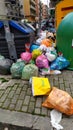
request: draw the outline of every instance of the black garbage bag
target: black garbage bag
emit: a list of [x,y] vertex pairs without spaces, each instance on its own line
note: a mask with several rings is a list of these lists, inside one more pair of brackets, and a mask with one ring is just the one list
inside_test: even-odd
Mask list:
[[13,62],[12,60],[8,59],[0,59],[0,74],[7,75],[5,74],[10,74],[10,68]]

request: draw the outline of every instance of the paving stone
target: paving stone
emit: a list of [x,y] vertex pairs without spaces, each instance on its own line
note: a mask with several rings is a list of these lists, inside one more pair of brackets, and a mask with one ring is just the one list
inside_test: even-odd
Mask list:
[[51,110],[49,108],[48,110],[48,117],[50,117],[50,114]]
[[26,90],[27,90],[28,86],[29,85],[24,85],[22,89],[23,91]]
[[71,88],[65,88],[65,89],[67,92],[72,90],[69,89]]
[[7,109],[10,103],[10,99],[6,99],[2,107]]
[[14,104],[10,104],[9,108],[10,110],[14,110],[15,106]]
[[29,103],[28,112],[33,113],[34,113],[34,108],[35,110],[34,106],[35,108],[34,102],[31,102]]
[[19,88],[20,86],[22,88],[24,86],[24,82],[20,80],[19,84]]
[[16,94],[20,94],[21,90],[21,88],[17,88],[16,93]]
[[71,91],[73,91],[73,84],[71,82],[70,87]]
[[30,96],[25,96],[24,102],[23,103],[24,105],[28,105],[30,100]]
[[57,76],[59,77],[57,78],[63,78],[63,75],[61,74]]
[[35,108],[35,114],[41,114],[41,109],[39,108]]
[[4,103],[0,103],[0,107],[2,107],[2,104]]
[[22,100],[18,100],[16,105],[15,110],[20,110],[22,106],[23,101]]
[[32,96],[31,95],[30,101],[35,102],[36,100],[36,98]]
[[0,91],[2,89],[3,90],[7,88],[8,86],[8,82],[5,82],[1,84],[0,87]]
[[42,102],[42,98],[38,98],[36,99],[36,103],[35,107],[41,107]]
[[22,109],[20,109],[24,112],[27,112],[28,106],[22,106]]
[[31,96],[32,92],[31,93],[31,88],[28,88],[27,91],[27,95]]
[[2,82],[0,79],[0,84],[1,86]]
[[63,83],[63,78],[59,78],[59,83]]
[[14,96],[11,101],[12,104],[16,104],[16,103],[18,99],[19,95],[14,95]]
[[54,80],[58,81],[59,79],[57,75],[56,77],[55,75]]
[[16,90],[18,86],[19,85],[15,84],[12,89],[12,90]]
[[64,90],[65,88],[63,83],[60,83],[59,86],[61,90]]
[[7,94],[5,94],[0,98],[0,102],[4,102],[7,96]]
[[14,81],[16,80],[11,80],[13,79],[9,80],[9,82],[7,82],[7,86],[12,86],[16,83]]
[[50,81],[50,86],[54,86],[54,82],[52,81]]
[[62,118],[61,125],[63,126],[64,130],[73,130],[73,117],[72,119],[68,118],[64,118],[63,120]]
[[7,88],[4,92],[4,94],[9,94],[10,90],[11,92],[11,87],[7,87]]
[[41,114],[47,116],[47,111],[48,113],[47,108],[42,107],[41,112]]
[[0,90],[0,97],[3,95],[4,91],[5,90]]
[[65,87],[69,87],[69,82],[68,81],[64,81]]
[[54,81],[54,86],[58,87],[59,86],[59,82],[58,81]]
[[42,103],[46,100],[47,96],[43,96]]
[[20,99],[22,99],[23,100],[25,96],[26,93],[23,91],[21,91],[19,98]]
[[24,85],[28,85],[29,83],[29,81],[24,80],[20,81],[24,83]]
[[11,91],[8,96],[8,98],[12,98],[15,92],[16,91]]

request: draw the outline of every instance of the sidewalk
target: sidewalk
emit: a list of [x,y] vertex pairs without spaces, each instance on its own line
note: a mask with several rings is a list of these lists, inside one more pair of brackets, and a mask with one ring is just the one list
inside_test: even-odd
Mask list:
[[[33,97],[32,95],[31,88],[28,81],[21,80],[17,79],[12,79],[11,76],[4,76],[0,75],[0,122],[12,124],[20,126],[23,126],[38,130],[53,130],[50,123],[50,110],[41,106],[43,101],[45,100],[46,96],[37,97]],[[61,72],[63,73],[59,75],[55,75],[47,76],[49,79],[51,86],[54,86],[66,91],[73,97],[73,71],[70,71],[66,70]],[[63,118],[61,123],[64,128],[64,130],[73,130],[73,116],[67,116],[63,115]]]

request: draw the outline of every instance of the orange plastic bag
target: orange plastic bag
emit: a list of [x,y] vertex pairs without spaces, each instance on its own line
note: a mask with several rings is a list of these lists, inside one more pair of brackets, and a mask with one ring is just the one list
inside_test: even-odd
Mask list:
[[46,39],[42,40],[41,44],[45,45],[47,47],[52,47],[52,41],[49,39]]
[[43,106],[49,108],[54,108],[59,111],[68,115],[72,115],[73,113],[73,98],[66,92],[57,88],[53,87],[53,88],[48,97],[42,105]]

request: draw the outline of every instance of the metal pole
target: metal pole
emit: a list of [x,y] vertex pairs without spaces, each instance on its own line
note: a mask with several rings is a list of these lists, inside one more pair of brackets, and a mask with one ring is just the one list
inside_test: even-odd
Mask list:
[[41,1],[39,0],[39,31],[41,28]]

